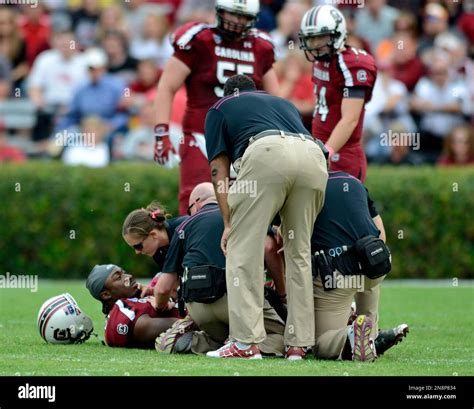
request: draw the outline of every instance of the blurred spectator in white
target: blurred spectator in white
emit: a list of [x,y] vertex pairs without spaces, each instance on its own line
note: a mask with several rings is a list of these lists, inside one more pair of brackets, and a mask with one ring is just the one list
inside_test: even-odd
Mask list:
[[366,106],[364,121],[365,152],[368,157],[372,159],[383,157],[387,157],[390,153],[390,147],[380,144],[380,135],[390,129],[394,123],[405,132],[409,132],[413,133],[417,131],[416,125],[409,112],[409,96],[405,85],[401,82],[393,78],[393,53],[386,55],[377,54],[377,60],[378,74],[374,87],[371,101]]
[[190,21],[195,21],[210,24],[214,22],[215,18],[215,0],[183,0],[177,12],[177,19],[179,25]]
[[99,0],[82,0],[82,6],[77,10],[72,12],[71,16],[73,28],[80,45],[83,48],[87,48],[95,45],[97,28],[101,10]]
[[439,34],[447,31],[449,27],[448,23],[449,15],[446,9],[438,3],[428,3],[425,7],[423,13],[423,21],[422,25],[423,33],[418,43],[417,54],[420,55],[425,51],[433,47],[435,37]]
[[108,147],[104,140],[108,130],[108,126],[104,123],[100,117],[94,116],[90,116],[84,118],[81,122],[81,127],[80,132],[75,134],[71,140],[67,139],[67,145],[63,153],[62,158],[63,162],[67,165],[81,165],[95,168],[107,166],[111,159]]
[[405,85],[409,92],[412,92],[420,79],[426,72],[425,66],[416,53],[417,43],[416,38],[409,33],[401,33],[396,34],[390,41],[392,43],[388,46],[394,48],[393,73],[394,78],[400,81]]
[[49,16],[46,12],[43,5],[39,2],[36,8],[26,4],[21,7],[21,13],[18,19],[18,24],[22,36],[25,41],[26,47],[26,58],[29,66],[32,66],[37,56],[42,52],[50,48],[49,40],[51,33],[51,29]]
[[438,156],[442,150],[443,140],[454,127],[464,122],[463,114],[471,114],[470,109],[466,84],[458,80],[454,79],[453,71],[451,67],[452,62],[448,54],[440,51],[436,51],[431,54],[430,62],[432,61],[427,77],[422,77],[415,88],[413,97],[411,103],[411,108],[421,115],[420,129],[422,132],[421,148],[423,152]]
[[75,38],[72,32],[53,33],[52,41],[53,49],[45,51],[39,55],[34,64],[28,80],[28,93],[30,98],[37,110],[37,122],[33,132],[33,140],[41,140],[49,137],[52,131],[54,118],[58,115],[64,115],[70,103],[75,90],[88,79],[88,71],[84,56],[75,47]]
[[450,32],[445,32],[438,35],[435,39],[434,43],[435,47],[445,51],[450,55],[452,63],[452,68],[454,69],[460,80],[464,81],[473,88],[474,84],[474,65],[472,60],[467,57],[467,44],[465,40],[457,35]]
[[306,10],[303,4],[293,1],[287,2],[277,17],[277,26],[270,34],[275,45],[276,59],[279,60],[283,59],[287,56],[289,49],[298,49],[299,45],[298,38],[298,33],[300,29],[301,20]]
[[8,61],[4,56],[0,55],[0,102],[6,99],[10,96],[12,87],[12,82],[11,67]]
[[136,110],[145,104],[147,99],[146,94],[155,89],[161,74],[161,70],[157,70],[154,60],[143,60],[138,62],[137,73],[137,79],[129,85],[130,92],[123,97],[122,105],[125,107]]
[[135,80],[137,64],[137,60],[129,55],[128,50],[129,49],[127,39],[121,31],[108,31],[105,35],[102,42],[102,46],[107,54],[108,60],[108,64],[107,69],[109,73],[122,79],[127,84],[128,84]]
[[287,54],[286,58],[275,64],[275,68],[280,85],[280,96],[290,101],[295,105],[302,115],[305,126],[311,128],[312,113],[314,109],[315,99],[312,80],[312,64],[307,61],[303,53],[298,50],[290,50]]
[[0,55],[3,55],[8,61],[12,69],[13,86],[15,89],[20,88],[29,71],[29,67],[26,58],[26,46],[25,42],[17,28],[17,13],[13,8],[5,6],[0,6]]
[[111,31],[117,31],[123,34],[128,41],[130,33],[129,30],[128,22],[125,18],[123,8],[120,4],[113,4],[103,9],[100,16],[97,28],[96,36],[96,40],[99,44],[103,40],[106,34]]
[[130,131],[126,136],[122,143],[120,148],[121,154],[125,159],[136,160],[146,160],[153,161],[155,139],[154,132],[155,121],[156,122],[154,109],[152,104],[146,104],[141,107],[139,118],[139,123],[138,127]]
[[103,50],[99,48],[90,48],[85,53],[86,63],[89,70],[89,79],[85,85],[79,87],[73,95],[72,100],[67,113],[63,120],[58,124],[56,130],[61,131],[78,125],[84,117],[91,116],[98,116],[103,119],[106,123],[110,132],[108,140],[111,146],[113,137],[116,133],[126,131],[128,120],[128,115],[120,105],[125,88],[125,83],[121,80],[106,73],[107,61],[107,56]]
[[385,38],[391,37],[394,31],[394,23],[399,14],[398,10],[386,4],[386,0],[365,0],[365,7],[358,10],[356,17],[356,34],[366,39],[369,43],[372,50],[376,50],[377,47],[380,41]]
[[138,60],[151,59],[155,61],[155,65],[159,68],[163,68],[164,65],[174,52],[171,44],[170,33],[170,27],[168,19],[164,14],[150,14],[145,18],[140,36],[131,41],[130,52],[131,56]]
[[140,36],[145,19],[147,15],[154,14],[158,14],[168,16],[170,12],[170,8],[164,5],[149,3],[145,0],[134,0],[123,3],[125,7],[124,14],[126,19],[130,30],[130,38],[132,41]]
[[0,119],[0,164],[6,162],[23,162],[26,160],[26,156],[24,152],[19,148],[10,144],[9,143],[7,137],[6,129],[4,124]]
[[437,163],[440,166],[465,165],[474,165],[474,128],[468,124],[464,124],[454,128],[445,140],[443,154],[439,159]]

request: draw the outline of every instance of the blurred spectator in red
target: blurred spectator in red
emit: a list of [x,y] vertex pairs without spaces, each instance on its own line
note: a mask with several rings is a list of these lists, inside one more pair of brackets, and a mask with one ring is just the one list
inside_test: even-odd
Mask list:
[[54,119],[59,115],[63,115],[71,101],[73,95],[76,88],[88,79],[88,74],[86,62],[84,56],[71,46],[75,40],[74,34],[71,32],[53,33],[52,41],[53,49],[45,51],[39,55],[34,64],[28,82],[28,93],[30,98],[37,110],[37,122],[33,132],[33,140],[40,140],[48,138],[52,132]]
[[372,50],[376,50],[379,42],[385,38],[391,37],[394,31],[394,23],[399,14],[398,10],[386,4],[386,0],[366,0],[365,8],[360,8],[356,16],[356,34],[366,39],[369,43]]
[[276,60],[284,59],[287,55],[289,49],[298,49],[298,33],[300,29],[301,20],[306,10],[303,4],[292,2],[287,2],[277,17],[277,26],[270,34],[273,40],[275,46]]
[[372,52],[369,42],[359,35],[355,34],[356,23],[355,22],[355,16],[357,12],[354,8],[345,7],[341,9],[341,11],[345,17],[346,21],[346,25],[348,34],[346,42],[347,45],[355,48],[365,50],[370,53]]
[[177,12],[176,17],[178,21],[178,25],[180,25],[190,21],[195,21],[210,24],[214,22],[215,18],[215,0],[183,0]]
[[463,114],[469,114],[470,109],[468,101],[468,95],[465,83],[454,78],[451,67],[452,63],[448,54],[441,51],[435,51],[429,56],[429,60],[432,61],[429,71],[428,76],[421,79],[415,88],[411,104],[412,109],[421,115],[420,129],[422,133],[421,149],[425,153],[438,156],[442,150],[443,140],[455,126],[459,125],[464,122]]
[[448,23],[449,14],[445,8],[439,4],[435,3],[428,3],[424,9],[422,29],[423,27],[423,33],[418,43],[417,54],[421,56],[424,51],[433,47],[435,37],[439,34],[448,31],[449,26]]
[[13,8],[5,6],[0,6],[0,54],[7,58],[8,61],[12,68],[13,87],[16,89],[21,87],[22,83],[29,71],[29,67],[26,58],[26,46],[25,42],[17,28],[17,13]]
[[90,116],[84,118],[81,122],[81,126],[80,133],[70,133],[71,138],[66,141],[66,147],[61,158],[66,165],[81,165],[95,168],[107,166],[111,160],[108,146],[104,141],[105,135],[107,134],[108,128],[104,121],[100,117],[94,116]]
[[416,38],[408,33],[397,33],[392,40],[392,45],[394,48],[393,71],[393,77],[403,83],[407,88],[409,92],[413,91],[418,81],[426,72],[424,64],[416,54],[417,45]]
[[77,10],[72,12],[71,15],[72,23],[74,32],[79,43],[82,48],[87,48],[95,45],[97,28],[100,15],[101,12],[99,0],[82,0],[82,6]]
[[154,60],[143,60],[138,62],[136,80],[129,85],[130,92],[123,97],[122,106],[130,109],[134,109],[135,111],[145,105],[147,100],[147,94],[155,89],[161,74],[161,70],[157,70]]
[[441,166],[460,165],[474,165],[474,131],[473,127],[467,124],[462,125],[454,128],[453,129],[445,140],[443,154],[438,161],[437,164]]
[[128,22],[125,18],[123,9],[121,5],[117,4],[113,4],[103,9],[100,16],[97,28],[96,37],[97,42],[101,42],[104,38],[106,34],[111,31],[116,31],[122,33],[128,40],[130,34],[129,29]]
[[26,160],[26,156],[22,150],[16,147],[9,144],[7,138],[6,131],[4,123],[0,120],[0,163],[5,162],[23,162]]
[[22,36],[25,40],[26,48],[27,61],[30,67],[32,66],[35,59],[40,53],[48,49],[49,49],[49,40],[51,32],[50,22],[48,14],[46,13],[42,4],[38,3],[37,7],[31,7],[31,5],[23,5],[21,9],[22,13],[18,19],[18,23]]
[[474,58],[474,3],[471,1],[465,1],[463,4],[464,9],[464,13],[463,13],[458,21],[458,28],[465,36],[469,42],[470,47],[469,52],[470,56]]
[[170,38],[170,27],[168,19],[165,15],[155,14],[149,14],[145,19],[142,26],[142,30],[139,36],[132,40],[130,47],[130,52],[131,56],[138,60],[151,59],[155,61],[155,66],[161,69],[173,53],[173,49]]
[[113,75],[121,78],[126,84],[130,84],[136,77],[137,60],[129,55],[128,50],[129,48],[127,38],[119,31],[110,31],[105,34],[102,42],[102,46],[108,57],[108,72]]
[[0,102],[6,99],[10,96],[12,87],[12,82],[11,69],[10,65],[8,61],[4,56],[0,55]]
[[302,115],[305,126],[310,130],[315,101],[314,90],[314,85],[312,81],[312,65],[306,59],[303,53],[298,50],[292,50],[287,53],[286,58],[275,64],[275,68],[280,84],[280,96],[290,101],[295,105]]

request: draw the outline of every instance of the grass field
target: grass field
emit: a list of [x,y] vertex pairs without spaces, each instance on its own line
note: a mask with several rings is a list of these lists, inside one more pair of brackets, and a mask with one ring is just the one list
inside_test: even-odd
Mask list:
[[474,327],[474,285],[467,283],[457,287],[402,284],[386,284],[381,294],[381,328],[388,328],[404,321],[410,325],[410,333],[406,339],[374,363],[333,362],[311,359],[301,362],[288,362],[282,359],[270,358],[262,361],[218,360],[195,356],[159,355],[154,351],[114,349],[103,346],[97,338],[92,338],[83,345],[48,345],[39,336],[36,326],[36,319],[39,307],[49,297],[68,291],[73,295],[80,306],[92,319],[98,335],[103,336],[104,318],[100,311],[100,305],[90,297],[82,281],[39,281],[39,292],[33,293],[25,289],[0,289],[0,375],[48,376],[61,375],[104,375],[123,376],[146,375],[167,376],[171,375],[288,376],[331,376],[442,375],[449,376],[474,375],[473,331]]

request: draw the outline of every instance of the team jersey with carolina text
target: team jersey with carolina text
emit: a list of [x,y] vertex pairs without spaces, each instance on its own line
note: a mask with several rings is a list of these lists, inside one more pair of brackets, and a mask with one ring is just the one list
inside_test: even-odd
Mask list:
[[[365,103],[370,101],[377,74],[377,68],[373,57],[365,51],[348,46],[344,51],[336,52],[328,62],[316,61],[313,66],[313,73],[314,91],[317,99],[317,103],[313,114],[312,131],[313,136],[325,142],[329,139],[331,133],[341,118],[341,103],[349,87],[365,87]],[[363,108],[358,124],[347,142],[342,149],[359,145],[362,133],[364,114]]]
[[133,334],[135,325],[138,319],[143,315],[147,315],[153,318],[157,318],[174,317],[179,318],[179,314],[176,308],[168,311],[157,311],[150,302],[150,297],[144,298],[131,298],[117,300],[107,318],[105,329],[105,342],[108,346],[115,347],[136,347],[143,346],[134,340]]
[[223,88],[227,79],[236,74],[242,74],[250,76],[255,82],[258,89],[262,89],[263,76],[271,69],[275,60],[273,43],[269,35],[253,28],[245,38],[232,41],[227,40],[220,35],[218,29],[214,26],[192,22],[180,27],[173,35],[174,56],[188,66],[192,70],[185,82],[187,93],[187,106],[183,121],[183,131],[204,133],[204,123],[208,109],[223,96]]

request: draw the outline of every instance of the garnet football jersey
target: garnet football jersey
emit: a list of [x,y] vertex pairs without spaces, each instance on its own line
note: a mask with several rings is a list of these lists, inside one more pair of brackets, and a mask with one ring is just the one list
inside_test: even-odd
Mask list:
[[[349,87],[365,87],[365,103],[370,101],[377,74],[377,68],[373,57],[365,51],[349,47],[342,51],[335,53],[328,62],[316,61],[313,66],[313,73],[314,91],[318,101],[313,114],[312,131],[313,136],[326,142],[341,118],[341,110],[342,100]],[[362,134],[364,112],[363,108],[358,124],[347,142],[342,149],[352,147],[359,144]]]
[[179,318],[179,314],[176,308],[168,311],[157,311],[152,305],[150,301],[150,297],[144,298],[131,298],[117,300],[107,318],[105,329],[105,343],[111,347],[137,347],[144,346],[135,341],[133,335],[134,327],[139,317],[143,315],[147,315],[153,318],[157,318],[174,317]]
[[204,123],[208,109],[223,96],[223,87],[227,79],[236,74],[242,74],[250,76],[255,82],[258,89],[262,89],[263,76],[271,69],[275,60],[273,43],[269,35],[253,28],[245,38],[232,41],[227,40],[220,35],[217,27],[192,22],[180,27],[173,35],[174,56],[188,66],[192,72],[187,78],[185,83],[187,92],[187,105],[183,123],[183,131],[187,133],[193,132],[204,133]]

